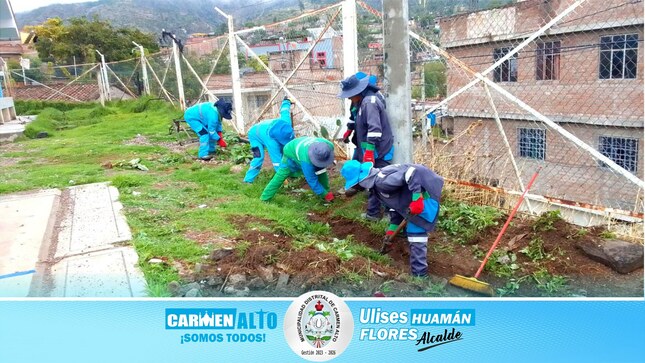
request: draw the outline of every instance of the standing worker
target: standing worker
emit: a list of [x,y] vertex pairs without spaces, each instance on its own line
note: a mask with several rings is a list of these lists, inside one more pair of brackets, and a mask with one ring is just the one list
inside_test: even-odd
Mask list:
[[[355,123],[359,107],[359,104],[353,103],[353,101],[350,105],[350,113],[349,120],[346,125],[347,130],[345,132],[343,136],[343,142],[347,144],[351,142],[355,146],[354,153],[352,159],[356,160],[361,161],[363,155],[359,155],[358,149],[356,149],[357,144],[356,134],[352,132],[355,130]],[[369,86],[377,87],[377,83],[378,79],[375,75],[369,75],[369,82]],[[368,77],[367,73],[361,72],[357,72],[356,76],[359,80]],[[383,104],[386,109],[385,99],[383,95],[379,90],[376,94]]]
[[299,137],[286,144],[284,148],[284,154],[280,165],[274,176],[264,190],[260,199],[266,201],[271,199],[289,176],[298,176],[303,174],[312,191],[329,202],[334,199],[333,193],[329,189],[329,181],[326,168],[334,162],[334,147],[332,143],[324,138],[306,137]]
[[254,157],[244,178],[244,182],[248,183],[252,183],[260,172],[264,161],[264,149],[267,149],[274,168],[277,171],[282,158],[282,152],[285,145],[294,138],[294,131],[292,126],[291,113],[290,109],[292,102],[286,97],[282,102],[280,110],[280,117],[275,119],[263,121],[253,126],[249,130],[248,135],[252,152]]
[[[390,165],[394,150],[393,146],[394,140],[382,95],[379,98],[379,88],[370,84],[370,77],[364,77],[360,79],[354,74],[341,82],[341,91],[338,95],[339,98],[349,98],[352,104],[359,105],[355,123],[356,151],[359,159],[363,162],[372,162],[376,168],[380,168]],[[381,204],[378,198],[370,190],[366,214],[361,215],[366,219],[372,221],[378,221],[381,217]]]
[[231,118],[232,104],[221,99],[214,103],[206,102],[194,105],[189,108],[185,111],[184,118],[193,131],[199,136],[199,144],[198,159],[206,161],[211,160],[216,149],[215,142],[222,148],[228,147],[222,135],[222,118],[230,120]]
[[405,218],[408,222],[406,228],[410,254],[410,270],[412,276],[428,276],[427,251],[428,233],[434,230],[439,211],[441,194],[444,182],[442,177],[423,165],[413,164],[397,164],[378,169],[371,163],[360,163],[354,159],[346,162],[341,171],[342,176],[346,179],[345,189],[353,188],[371,189],[376,197],[390,210],[390,223],[384,239],[384,252],[388,251],[391,246],[390,237]]

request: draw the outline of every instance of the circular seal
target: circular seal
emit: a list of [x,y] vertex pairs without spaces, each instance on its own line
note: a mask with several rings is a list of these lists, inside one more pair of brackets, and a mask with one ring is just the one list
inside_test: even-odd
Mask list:
[[330,360],[340,355],[346,348],[352,339],[354,327],[353,317],[346,303],[337,296],[331,293],[323,291],[313,291],[300,296],[293,301],[286,312],[284,320],[284,330],[285,338],[291,349],[298,355],[306,360],[318,362]]

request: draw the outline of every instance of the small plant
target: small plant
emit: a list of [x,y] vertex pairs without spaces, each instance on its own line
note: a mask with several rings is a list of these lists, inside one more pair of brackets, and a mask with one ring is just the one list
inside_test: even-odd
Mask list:
[[186,160],[187,159],[185,155],[180,154],[176,153],[170,153],[165,155],[158,159],[159,164],[170,165],[183,164]]
[[359,273],[352,271],[348,271],[343,274],[343,278],[347,281],[355,285],[358,285],[363,283],[364,277],[359,274]]
[[225,158],[229,160],[235,164],[244,164],[249,162],[253,159],[253,155],[250,148],[250,145],[245,143],[234,143],[226,148],[220,149],[222,154]]
[[519,290],[520,286],[520,280],[518,279],[511,278],[505,285],[503,288],[498,288],[497,291],[498,296],[501,297],[513,295]]
[[545,232],[555,230],[555,223],[562,219],[561,214],[559,210],[555,210],[553,211],[545,212],[536,219],[533,225],[533,230],[537,232]]
[[445,292],[445,290],[444,285],[439,284],[435,284],[431,282],[429,282],[428,287],[424,290],[424,294],[427,296],[434,297],[439,297],[444,296]]
[[474,206],[463,203],[456,203],[446,202],[440,210],[440,214],[437,225],[441,229],[447,234],[454,237],[457,242],[463,244],[469,241],[479,233],[487,228],[498,224],[497,220],[502,216],[501,212],[494,208],[486,206]]
[[539,237],[535,237],[529,242],[528,246],[519,251],[524,254],[534,262],[542,260],[546,258],[550,258],[551,256],[545,252],[543,247],[544,241]]
[[507,253],[500,251],[495,251],[490,257],[485,266],[485,270],[489,271],[498,277],[509,278],[514,276],[515,272],[519,267],[516,262],[517,256],[513,253]]
[[567,235],[567,239],[577,239],[582,238],[588,234],[588,230],[584,228],[579,228],[576,232],[568,236]]
[[474,258],[478,260],[482,260],[485,256],[485,252],[477,245],[473,245],[471,248],[473,253]]
[[534,272],[531,276],[534,280],[536,284],[537,288],[545,292],[549,295],[561,295],[567,287],[567,277],[560,275],[553,275],[548,272],[544,267]]
[[117,167],[128,169],[135,169],[143,171],[147,171],[149,170],[145,165],[141,163],[141,159],[140,158],[136,158],[129,161],[120,161],[115,163],[114,166]]
[[339,257],[342,261],[346,261],[351,259],[355,256],[345,243],[324,243],[322,242],[315,245],[318,250],[322,252],[328,252],[333,254]]
[[445,244],[433,244],[433,251],[436,253],[446,253],[451,255],[454,254],[454,247],[452,244],[448,243],[443,243]]
[[246,241],[242,241],[235,245],[235,247],[236,253],[239,258],[243,258],[246,254],[251,245],[250,242]]
[[603,230],[599,235],[601,238],[606,239],[614,239],[616,238],[616,234],[614,232],[607,230]]
[[391,292],[392,290],[392,286],[391,288],[392,281],[390,281],[388,280],[381,284],[381,285],[379,288],[379,290],[385,294],[387,294]]

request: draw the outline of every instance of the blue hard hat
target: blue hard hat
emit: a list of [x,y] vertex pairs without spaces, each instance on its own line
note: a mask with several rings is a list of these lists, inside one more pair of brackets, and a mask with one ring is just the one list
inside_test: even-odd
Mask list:
[[345,163],[341,169],[341,175],[347,180],[344,187],[346,191],[351,188],[369,176],[370,171],[373,167],[373,163],[369,162],[365,163],[361,163],[356,160],[350,160]]

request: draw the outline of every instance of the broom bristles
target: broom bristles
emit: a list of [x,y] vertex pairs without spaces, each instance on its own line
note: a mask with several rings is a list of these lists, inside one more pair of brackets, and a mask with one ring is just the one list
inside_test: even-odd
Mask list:
[[473,277],[467,277],[459,275],[455,275],[454,277],[449,280],[449,283],[455,286],[485,295],[490,296],[495,296],[495,292],[491,285],[485,282],[480,281]]

